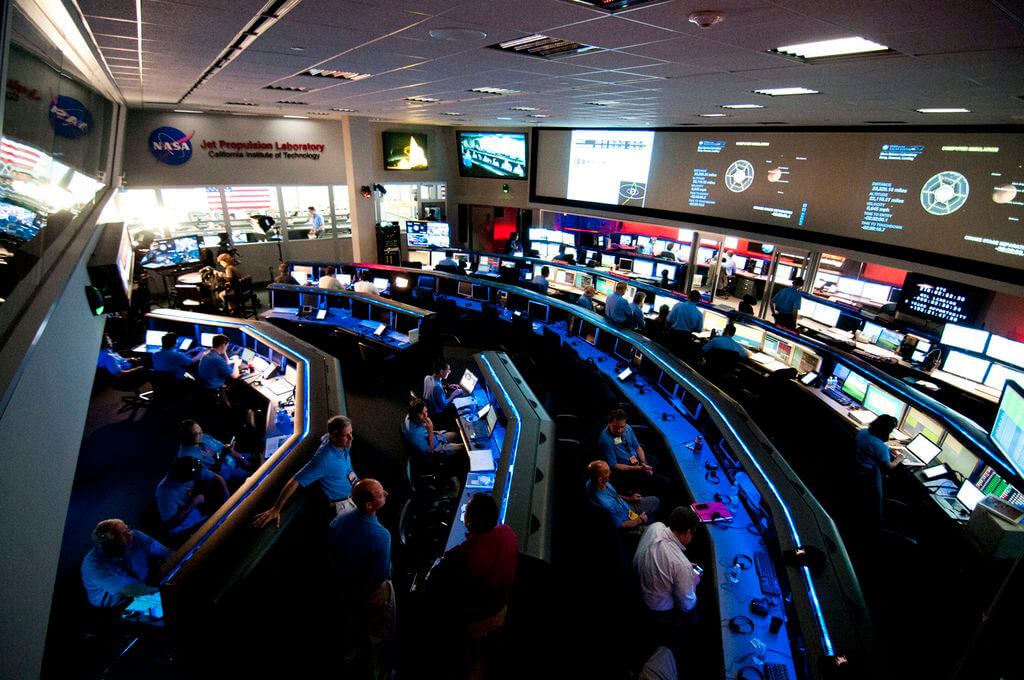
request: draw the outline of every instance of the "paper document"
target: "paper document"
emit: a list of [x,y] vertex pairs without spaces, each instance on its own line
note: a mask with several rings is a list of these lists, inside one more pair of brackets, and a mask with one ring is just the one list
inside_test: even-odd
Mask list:
[[475,407],[475,400],[470,395],[465,397],[459,397],[455,398],[452,402],[457,410],[469,407]]
[[494,463],[490,449],[469,450],[470,466],[472,472],[481,472],[494,470]]

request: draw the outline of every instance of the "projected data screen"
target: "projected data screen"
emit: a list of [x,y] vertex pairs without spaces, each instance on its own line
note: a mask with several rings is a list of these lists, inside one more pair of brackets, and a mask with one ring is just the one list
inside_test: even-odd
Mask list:
[[1004,133],[929,132],[805,132],[548,130],[538,133],[538,194],[558,193],[557,187],[567,186],[566,196],[547,195],[543,198],[580,200],[609,205],[625,205],[686,215],[702,215],[791,228],[890,246],[898,246],[1013,267],[1024,264],[1024,234],[1019,223],[1024,216],[1024,155],[1020,136]]
[[524,133],[459,132],[458,137],[460,168],[460,175],[468,177],[519,179],[526,179],[526,141]]
[[572,134],[566,198],[615,205],[645,206],[648,179],[655,133],[647,131],[609,130],[573,130]]
[[909,273],[905,280],[897,306],[898,311],[905,312],[937,320],[960,324],[972,322],[985,295],[985,291],[971,286],[915,273]]

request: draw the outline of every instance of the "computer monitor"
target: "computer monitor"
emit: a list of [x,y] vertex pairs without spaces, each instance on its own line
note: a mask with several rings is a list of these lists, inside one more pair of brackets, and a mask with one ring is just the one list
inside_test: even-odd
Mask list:
[[184,351],[189,350],[194,342],[194,338],[190,337],[183,337],[179,339],[177,349]]
[[735,325],[736,331],[734,338],[738,343],[756,351],[760,350],[764,340],[765,332],[761,329],[741,324]]
[[654,241],[653,249],[656,255],[669,250],[668,249],[669,241],[658,239]]
[[389,287],[390,283],[389,279],[385,278],[373,278],[372,283],[377,290],[382,293],[386,291]]
[[867,380],[862,376],[857,373],[851,371],[843,383],[842,392],[846,394],[859,403],[863,402],[866,391],[869,385]]
[[147,330],[145,333],[145,345],[155,347],[162,347],[162,339],[166,332],[162,330]]
[[464,372],[459,384],[462,389],[467,395],[473,392],[477,384],[478,380],[477,376],[468,369],[467,368]]
[[654,270],[655,262],[644,260],[634,260],[632,268],[632,271],[639,276],[643,277],[652,278],[654,277]]
[[787,281],[791,280],[794,269],[791,265],[778,264],[776,270],[775,277],[775,281]]
[[636,241],[636,245],[640,248],[647,249],[652,246],[653,239],[648,236],[638,235]]
[[627,234],[621,234],[618,238],[618,243],[621,245],[625,245],[627,246],[632,245],[632,236]]
[[337,277],[338,280],[341,285],[347,287],[352,283],[352,275],[348,274],[338,274]]
[[593,285],[594,281],[594,277],[591,275],[579,273],[578,278],[578,287],[585,288],[590,285]]
[[1004,337],[992,334],[990,337],[986,350],[986,355],[994,359],[1020,367],[1024,367],[1024,342],[1015,341]]
[[394,282],[396,288],[401,289],[405,289],[409,287],[409,279],[401,276],[397,276]]
[[906,403],[896,398],[872,384],[869,384],[866,391],[863,402],[864,407],[877,415],[887,414],[893,417],[899,423],[906,407]]
[[832,369],[832,376],[839,382],[843,382],[850,375],[850,368],[843,364],[837,362]]
[[211,348],[213,347],[213,339],[216,334],[214,333],[200,333],[200,345],[204,347]]
[[699,246],[697,259],[698,263],[702,263],[706,262],[711,259],[715,256],[715,252],[712,248],[700,247]]
[[986,331],[948,323],[944,327],[940,340],[940,344],[977,353],[984,353],[990,334]]
[[992,363],[985,378],[984,383],[987,386],[997,390],[1002,391],[1007,380],[1012,380],[1024,386],[1024,372],[1014,370],[1000,364]]
[[462,297],[471,298],[473,292],[472,287],[472,283],[467,281],[459,281],[458,283],[457,294]]
[[620,258],[617,266],[619,270],[624,271],[632,271],[633,267],[633,260],[628,258]]
[[950,350],[942,367],[943,371],[959,376],[978,383],[983,383],[990,365],[989,361],[968,355],[954,350]]
[[426,250],[411,250],[407,252],[407,261],[414,263],[417,263],[423,266],[427,266],[431,264],[430,260],[431,252]]
[[561,242],[567,246],[571,246],[575,245],[575,234],[568,232],[561,232]]
[[884,328],[879,335],[875,343],[878,346],[894,352],[898,351],[902,341],[902,336],[898,333]]
[[1007,458],[1018,474],[1024,474],[1024,386],[1014,382],[1006,382],[990,435],[993,442],[996,446]]
[[485,302],[489,301],[490,288],[487,286],[473,284],[472,298],[476,300]]
[[735,255],[731,258],[735,266],[736,270],[745,270],[747,261],[747,257]]
[[561,282],[568,285],[572,286],[576,286],[576,276],[575,272],[569,271],[561,271]]
[[292,271],[291,275],[298,285],[305,285],[308,280],[308,274],[304,272]]
[[720,333],[725,328],[728,323],[728,317],[722,314],[708,310],[703,310],[704,321],[703,326],[704,331],[708,332],[712,330],[716,330]]
[[888,302],[891,290],[891,286],[867,282],[863,282],[862,297],[872,301],[884,304]]
[[956,495],[957,500],[965,506],[969,511],[973,511],[977,505],[979,501],[985,498],[985,494],[980,490],[970,481],[964,481]]
[[605,253],[601,253],[601,266],[610,268],[615,266],[615,256],[611,254]]
[[661,278],[663,272],[667,272],[667,279],[670,281],[674,281],[676,277],[678,269],[676,265],[660,262],[655,263],[655,278]]
[[615,346],[614,355],[627,362],[632,361],[635,349],[632,344],[622,339],[618,339]]
[[241,352],[241,360],[247,364],[251,363],[255,356],[255,351],[249,348],[244,348]]
[[679,300],[668,296],[660,295],[656,294],[653,301],[654,311],[660,310],[661,306],[665,305],[671,310],[672,308]]
[[841,313],[839,308],[819,303],[815,307],[812,317],[815,321],[834,328],[838,322]]
[[430,251],[430,265],[435,268],[441,261],[445,259],[445,253],[442,251]]
[[597,332],[597,328],[595,325],[585,321],[582,321],[579,326],[578,333],[579,337],[589,344],[594,345],[596,341]]
[[863,284],[860,280],[847,277],[840,277],[837,282],[838,291],[850,296],[860,297],[863,290]]
[[544,304],[532,301],[528,301],[528,315],[531,320],[546,323],[548,320],[549,306]]
[[424,289],[428,289],[433,290],[435,286],[435,278],[431,276],[426,276],[420,275],[417,280],[417,288]]
[[607,296],[614,293],[615,282],[613,279],[605,278],[597,278],[596,291]]
[[920,461],[926,465],[930,463],[943,449],[928,439],[922,431],[916,435],[905,447],[914,454]]
[[528,237],[530,241],[542,241],[546,240],[547,229],[533,227],[528,229]]
[[860,332],[861,336],[865,342],[873,344],[876,342],[881,333],[885,329],[881,326],[872,322],[866,321]]

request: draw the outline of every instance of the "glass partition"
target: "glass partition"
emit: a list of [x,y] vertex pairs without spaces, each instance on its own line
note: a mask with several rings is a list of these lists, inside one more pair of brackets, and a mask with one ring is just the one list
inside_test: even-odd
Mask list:
[[333,218],[330,208],[330,194],[328,186],[287,186],[281,188],[283,200],[283,208],[287,223],[287,240],[298,240],[318,237],[312,235],[314,228],[314,219],[308,208],[314,207],[316,212],[323,220],[324,231],[319,234],[319,238],[333,238]]
[[231,228],[233,242],[236,246],[269,240],[281,240],[281,215],[276,186],[256,186],[254,187],[225,187],[223,192]]

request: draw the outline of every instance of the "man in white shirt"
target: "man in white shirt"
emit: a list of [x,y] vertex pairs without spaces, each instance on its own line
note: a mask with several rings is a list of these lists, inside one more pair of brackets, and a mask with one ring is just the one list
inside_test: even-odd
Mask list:
[[360,294],[366,295],[379,296],[379,292],[372,282],[371,270],[365,269],[361,271],[360,270],[359,279],[353,286],[353,291]]
[[340,291],[344,290],[344,286],[340,282],[335,276],[335,271],[333,267],[327,267],[319,278],[318,285],[320,289],[335,291]]
[[645,605],[660,618],[676,621],[679,614],[691,611],[696,605],[696,587],[700,581],[700,576],[685,554],[685,548],[692,541],[699,519],[695,511],[686,505],[673,509],[667,524],[659,522],[650,525],[642,537],[633,559],[633,564],[638,576]]

